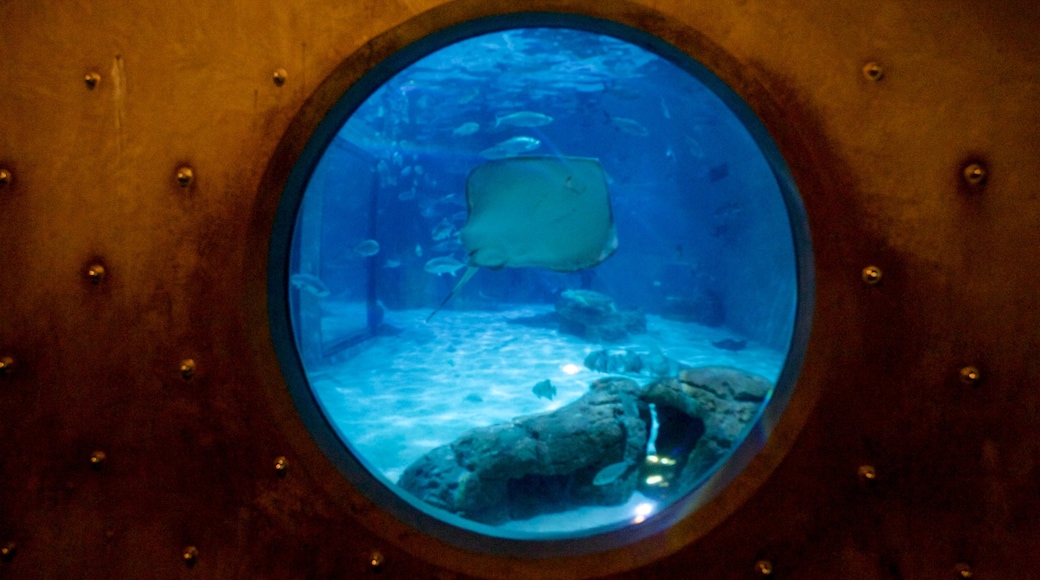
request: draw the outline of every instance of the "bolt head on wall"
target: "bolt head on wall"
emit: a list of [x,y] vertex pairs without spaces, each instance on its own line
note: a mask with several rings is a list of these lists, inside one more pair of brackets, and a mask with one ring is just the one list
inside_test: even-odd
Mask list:
[[195,376],[196,370],[196,364],[194,360],[189,358],[181,361],[178,367],[178,372],[184,380],[190,380]]
[[10,374],[14,370],[15,364],[15,359],[10,356],[2,356],[0,359],[0,376],[5,376]]
[[964,366],[959,372],[959,376],[962,382],[963,383],[970,386],[976,386],[981,380],[981,372],[976,366]]
[[187,189],[194,183],[195,177],[193,169],[189,166],[183,166],[177,169],[175,177],[178,184],[181,188]]
[[280,456],[275,459],[274,466],[276,473],[283,478],[286,474],[288,469],[288,461],[284,456]]
[[385,558],[381,553],[377,551],[373,551],[369,558],[369,568],[372,572],[377,573],[381,572],[385,564]]
[[8,562],[12,560],[15,555],[17,551],[17,544],[13,542],[8,542],[1,547],[0,548],[0,557],[3,561]]
[[876,285],[880,283],[882,278],[882,271],[877,266],[868,266],[863,269],[861,273],[862,280],[869,285]]
[[92,284],[97,285],[102,282],[106,274],[105,267],[97,263],[92,265],[87,268],[87,276]]
[[875,82],[880,81],[884,75],[884,71],[879,63],[872,61],[863,65],[862,72],[866,79]]
[[970,186],[979,186],[985,183],[988,173],[984,165],[979,162],[973,162],[966,165],[962,171],[962,176],[965,182]]

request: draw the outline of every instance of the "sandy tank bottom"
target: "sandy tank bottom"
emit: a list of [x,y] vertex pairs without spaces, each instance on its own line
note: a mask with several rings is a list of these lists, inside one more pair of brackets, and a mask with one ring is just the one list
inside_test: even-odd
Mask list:
[[[552,305],[519,305],[496,311],[442,311],[427,323],[430,310],[387,311],[384,323],[401,330],[397,335],[376,337],[348,356],[339,355],[318,369],[308,369],[309,382],[333,424],[374,471],[394,483],[408,465],[433,448],[452,442],[467,430],[511,421],[515,417],[558,409],[583,395],[592,381],[608,375],[585,368],[583,362],[587,354],[605,348],[657,352],[689,366],[732,366],[776,382],[787,354],[747,340],[746,348],[736,351],[718,349],[711,342],[743,338],[725,330],[647,315],[647,334],[629,335],[628,342],[609,344],[592,343],[554,330],[509,322],[552,313]],[[584,529],[628,519],[655,506],[637,491],[629,502],[620,506],[585,508],[503,524],[510,529],[555,532]],[[341,334],[344,322],[364,320],[362,304],[326,301],[322,326],[325,337]],[[557,389],[553,400],[537,397],[532,390],[536,384],[549,379]],[[648,376],[633,377],[642,387],[654,380]]]

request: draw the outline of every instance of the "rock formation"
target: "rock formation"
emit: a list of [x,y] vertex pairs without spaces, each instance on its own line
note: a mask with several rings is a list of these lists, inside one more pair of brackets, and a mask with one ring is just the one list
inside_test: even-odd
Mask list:
[[747,427],[753,420],[772,387],[772,383],[765,378],[731,367],[701,367],[682,370],[677,377],[663,378],[648,385],[643,395],[645,401],[654,405],[659,426],[655,444],[658,455],[675,461],[673,481],[665,481],[668,487],[649,485],[642,480],[640,490],[647,495],[661,498],[684,492],[696,484],[736,445]]
[[639,311],[619,311],[610,296],[590,290],[567,290],[562,293],[555,305],[556,312],[559,318],[559,332],[575,335],[593,342],[614,342],[624,339],[630,333],[646,333],[646,315]]
[[[615,505],[625,502],[636,488],[639,465],[643,464],[651,420],[648,405],[640,398],[640,387],[631,379],[612,377],[593,382],[588,392],[576,401],[553,412],[521,417],[509,423],[470,430],[450,444],[435,448],[409,466],[397,482],[400,487],[429,504],[475,521],[492,524],[588,505]],[[596,485],[593,480],[604,468],[623,461],[633,466],[606,484]]]

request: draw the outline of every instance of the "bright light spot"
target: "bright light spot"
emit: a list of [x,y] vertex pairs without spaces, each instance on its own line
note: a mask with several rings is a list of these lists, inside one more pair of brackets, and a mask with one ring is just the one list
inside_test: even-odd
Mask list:
[[645,521],[646,517],[641,515],[635,517],[632,521],[633,524],[639,524]]
[[646,459],[648,463],[657,463],[659,460],[658,456],[654,455],[648,455]]
[[652,475],[646,478],[646,483],[649,485],[654,485],[660,483],[663,479],[663,477],[659,475]]
[[569,375],[573,375],[578,373],[583,369],[580,367],[572,363],[568,363],[561,367],[564,373]]
[[676,463],[674,459],[668,458],[661,458],[661,463],[665,465],[673,465]]
[[636,507],[635,512],[638,516],[643,517],[650,515],[653,510],[653,503],[645,502],[640,504]]

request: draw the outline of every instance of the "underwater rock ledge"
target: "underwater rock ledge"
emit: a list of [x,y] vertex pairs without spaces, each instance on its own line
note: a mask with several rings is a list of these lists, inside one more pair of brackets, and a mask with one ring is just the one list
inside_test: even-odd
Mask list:
[[[589,506],[619,505],[627,501],[636,490],[657,500],[671,500],[691,490],[737,444],[773,387],[769,380],[733,367],[683,367],[676,376],[656,379],[643,388],[631,379],[611,376],[594,381],[581,398],[555,411],[519,417],[508,423],[470,430],[451,443],[435,448],[408,466],[397,482],[400,487],[428,504],[477,522],[494,524]],[[651,404],[657,415],[656,455],[646,456],[652,423]]]
[[555,310],[559,318],[559,332],[577,336],[591,342],[614,342],[622,340],[630,334],[639,334],[647,332],[647,323],[645,314],[637,310],[622,311],[617,308],[613,299],[607,295],[590,290],[569,290],[562,292],[555,304]]
[[671,459],[670,477],[664,478],[670,489],[645,484],[645,478],[640,479],[640,491],[650,497],[661,499],[689,490],[714,468],[738,442],[773,387],[772,383],[763,377],[730,367],[714,366],[683,369],[677,377],[663,378],[648,384],[642,396],[646,402],[654,405],[658,422],[658,430],[655,442],[658,455]]
[[[589,391],[576,401],[552,412],[517,418],[511,423],[470,430],[452,443],[435,448],[411,464],[400,477],[398,486],[429,504],[478,522],[493,524],[591,505],[617,505],[625,502],[636,489],[639,465],[643,463],[651,422],[649,407],[640,397],[641,387],[629,378],[609,377],[592,382]],[[631,466],[609,482],[593,482],[597,474],[606,467],[622,462]]]

